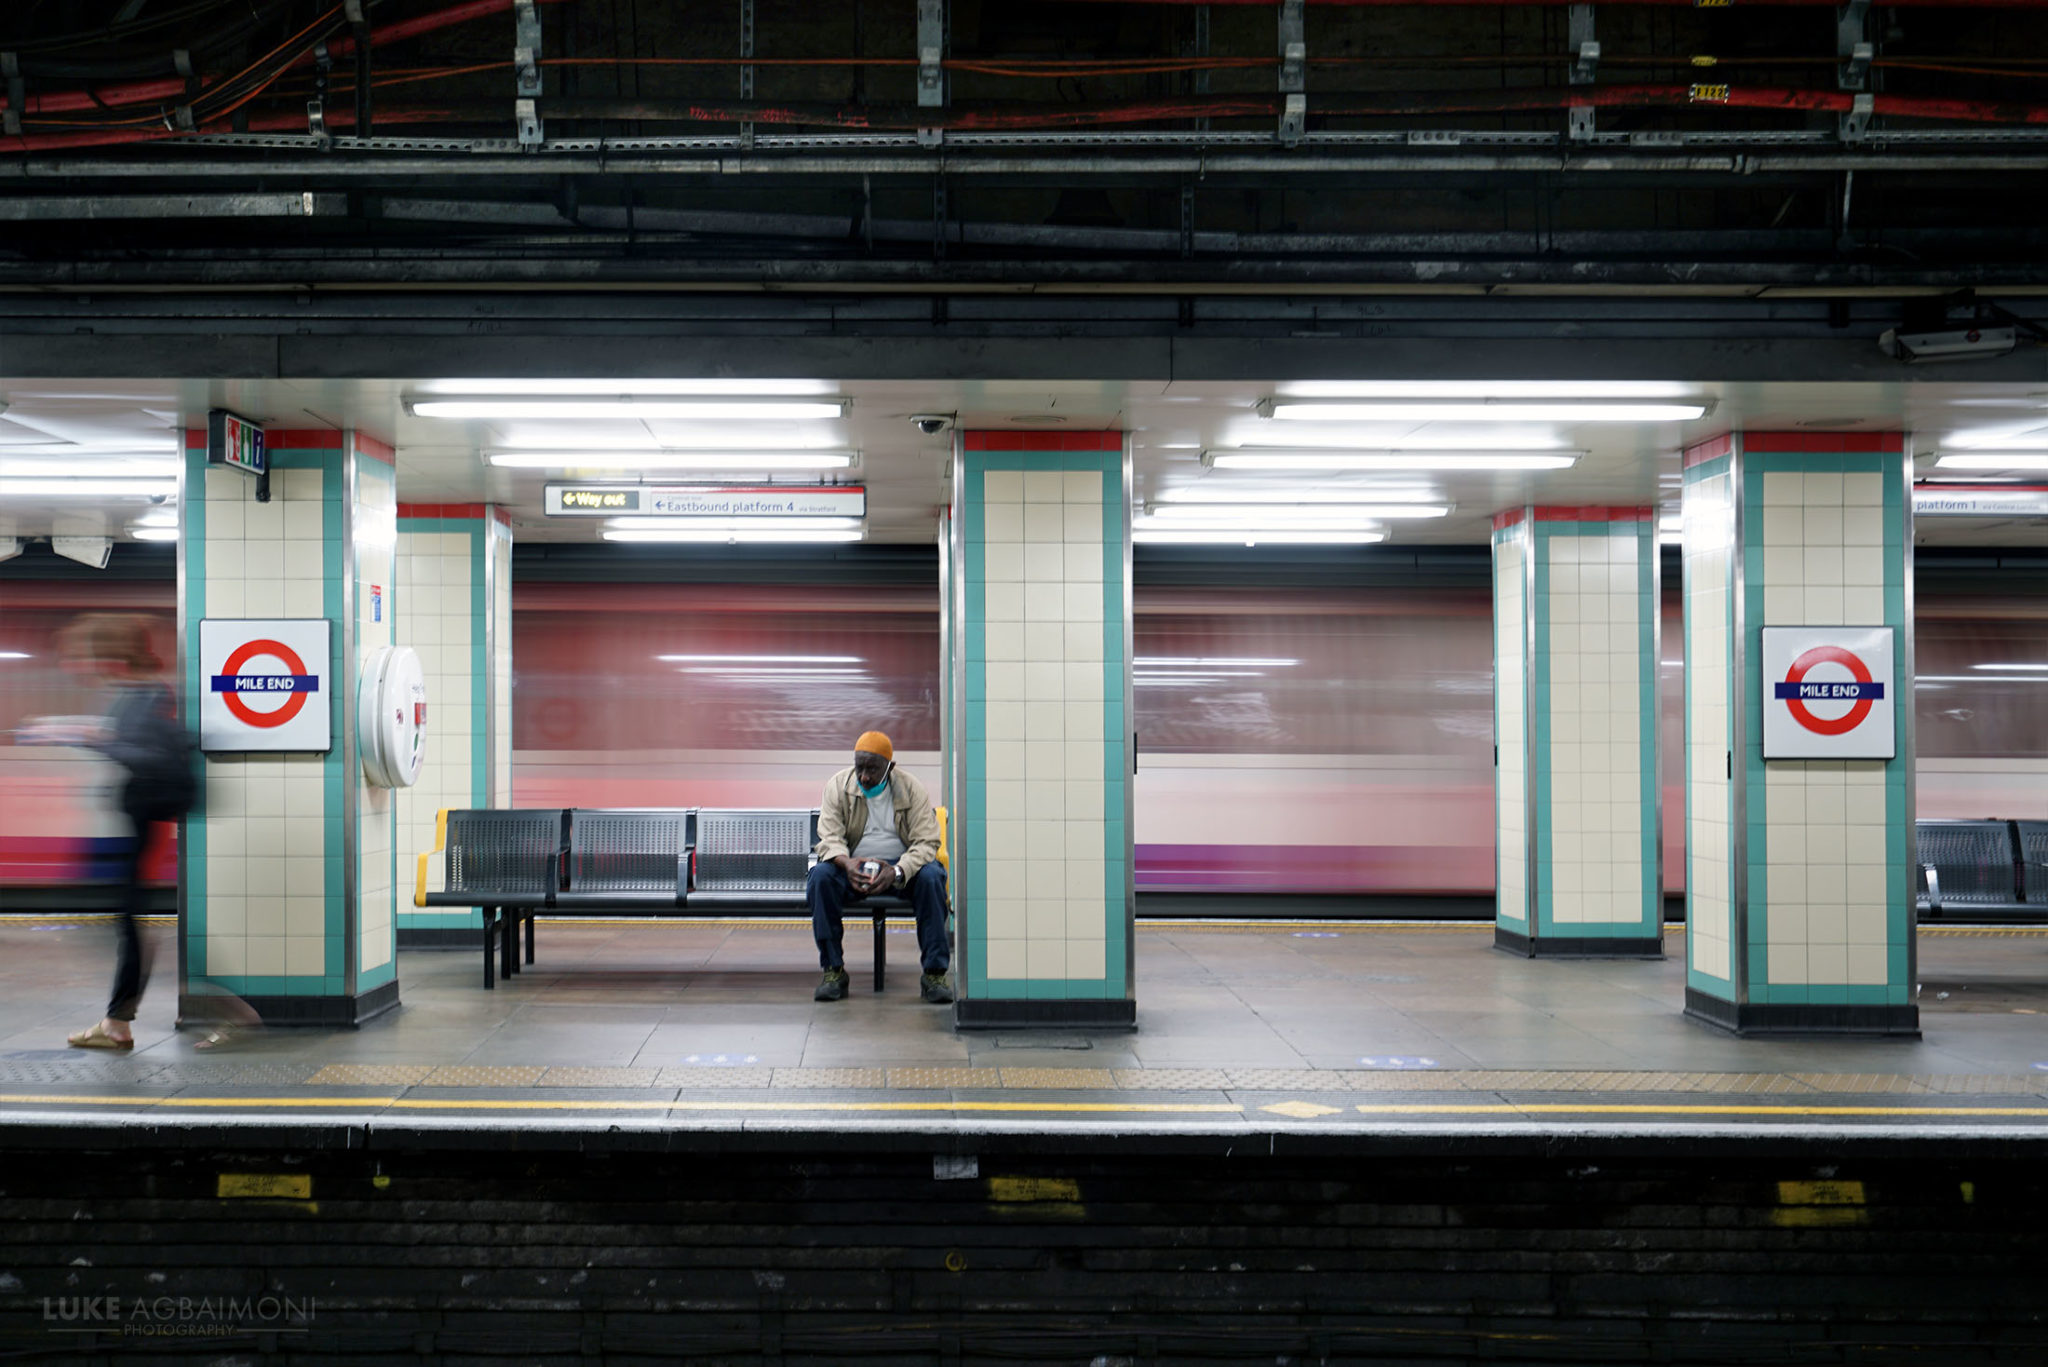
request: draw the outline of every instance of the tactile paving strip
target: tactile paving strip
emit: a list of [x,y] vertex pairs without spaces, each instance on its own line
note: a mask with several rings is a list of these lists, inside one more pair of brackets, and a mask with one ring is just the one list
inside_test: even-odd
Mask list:
[[999,1069],[987,1068],[935,1067],[907,1067],[886,1069],[886,1085],[893,1089],[948,1089],[999,1088],[1003,1086]]
[[527,1087],[536,1085],[546,1068],[525,1066],[454,1065],[434,1068],[420,1084],[427,1086],[472,1087]]
[[1117,1086],[1112,1070],[1103,1069],[1072,1069],[1017,1067],[1005,1067],[1000,1070],[1004,1087],[1022,1089],[1064,1089],[1109,1090]]
[[773,1070],[772,1088],[830,1088],[879,1089],[885,1085],[885,1070],[878,1068],[798,1068]]
[[774,1070],[766,1067],[740,1067],[713,1065],[663,1067],[659,1072],[656,1085],[664,1087],[677,1087],[689,1090],[730,1088],[765,1088],[771,1085]]
[[308,1085],[323,1085],[410,1086],[421,1082],[434,1070],[432,1065],[391,1064],[385,1065],[329,1064],[305,1080]]
[[649,1067],[550,1067],[544,1072],[537,1085],[545,1087],[592,1088],[643,1088],[655,1086],[662,1070]]

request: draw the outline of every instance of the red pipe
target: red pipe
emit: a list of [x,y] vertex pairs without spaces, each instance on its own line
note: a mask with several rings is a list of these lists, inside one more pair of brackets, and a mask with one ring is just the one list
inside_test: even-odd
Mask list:
[[[133,105],[179,98],[188,88],[183,78],[174,77],[102,87],[96,90],[68,90],[29,95],[24,101],[23,116]],[[470,0],[443,10],[375,28],[371,33],[372,47],[397,42],[474,19],[511,10],[514,0]],[[347,36],[329,44],[330,55],[337,60],[354,55],[355,39]],[[310,50],[296,61],[293,66],[304,66],[313,60]],[[561,4],[571,0],[536,0],[540,4]],[[202,85],[215,83],[217,77],[201,77]],[[5,98],[0,96],[0,111],[9,107]]]

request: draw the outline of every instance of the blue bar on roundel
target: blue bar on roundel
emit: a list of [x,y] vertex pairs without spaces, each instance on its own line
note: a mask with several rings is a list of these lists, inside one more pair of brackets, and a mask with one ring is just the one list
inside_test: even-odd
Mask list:
[[217,693],[309,693],[319,691],[319,677],[306,675],[210,675],[210,691]]
[[1779,681],[1774,686],[1774,698],[1781,700],[1814,701],[1852,701],[1884,698],[1884,686],[1881,681],[1801,682]]

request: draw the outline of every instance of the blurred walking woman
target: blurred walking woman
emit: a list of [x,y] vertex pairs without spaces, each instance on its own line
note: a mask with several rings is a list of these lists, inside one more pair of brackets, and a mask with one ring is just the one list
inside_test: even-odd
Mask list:
[[125,1051],[133,1048],[132,1026],[149,977],[150,953],[137,920],[147,905],[140,864],[153,824],[176,820],[191,808],[196,792],[193,743],[177,719],[175,696],[160,676],[160,664],[150,647],[145,622],[133,616],[95,614],[79,620],[66,635],[67,657],[74,671],[105,690],[100,721],[82,727],[74,743],[99,751],[121,767],[116,803],[132,828],[117,852],[122,888],[117,921],[117,963],[110,1000],[102,1021],[68,1037],[73,1047]]

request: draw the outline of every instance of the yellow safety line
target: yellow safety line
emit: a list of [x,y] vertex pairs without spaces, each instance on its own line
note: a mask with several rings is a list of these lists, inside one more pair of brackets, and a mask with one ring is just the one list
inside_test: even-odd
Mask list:
[[[338,1097],[131,1097],[43,1094],[0,1094],[0,1105],[95,1105],[187,1108],[381,1108],[435,1110],[618,1110],[765,1113],[790,1112],[946,1112],[1132,1114],[1243,1114],[1245,1107],[1235,1103],[1152,1103],[1024,1101],[800,1101],[447,1098],[396,1096]],[[1350,1109],[1364,1116],[1437,1115],[1617,1115],[1810,1117],[1962,1118],[1967,1117],[2048,1118],[2048,1107],[1934,1106],[1840,1106],[1712,1104],[1448,1103],[1357,1104]]]

